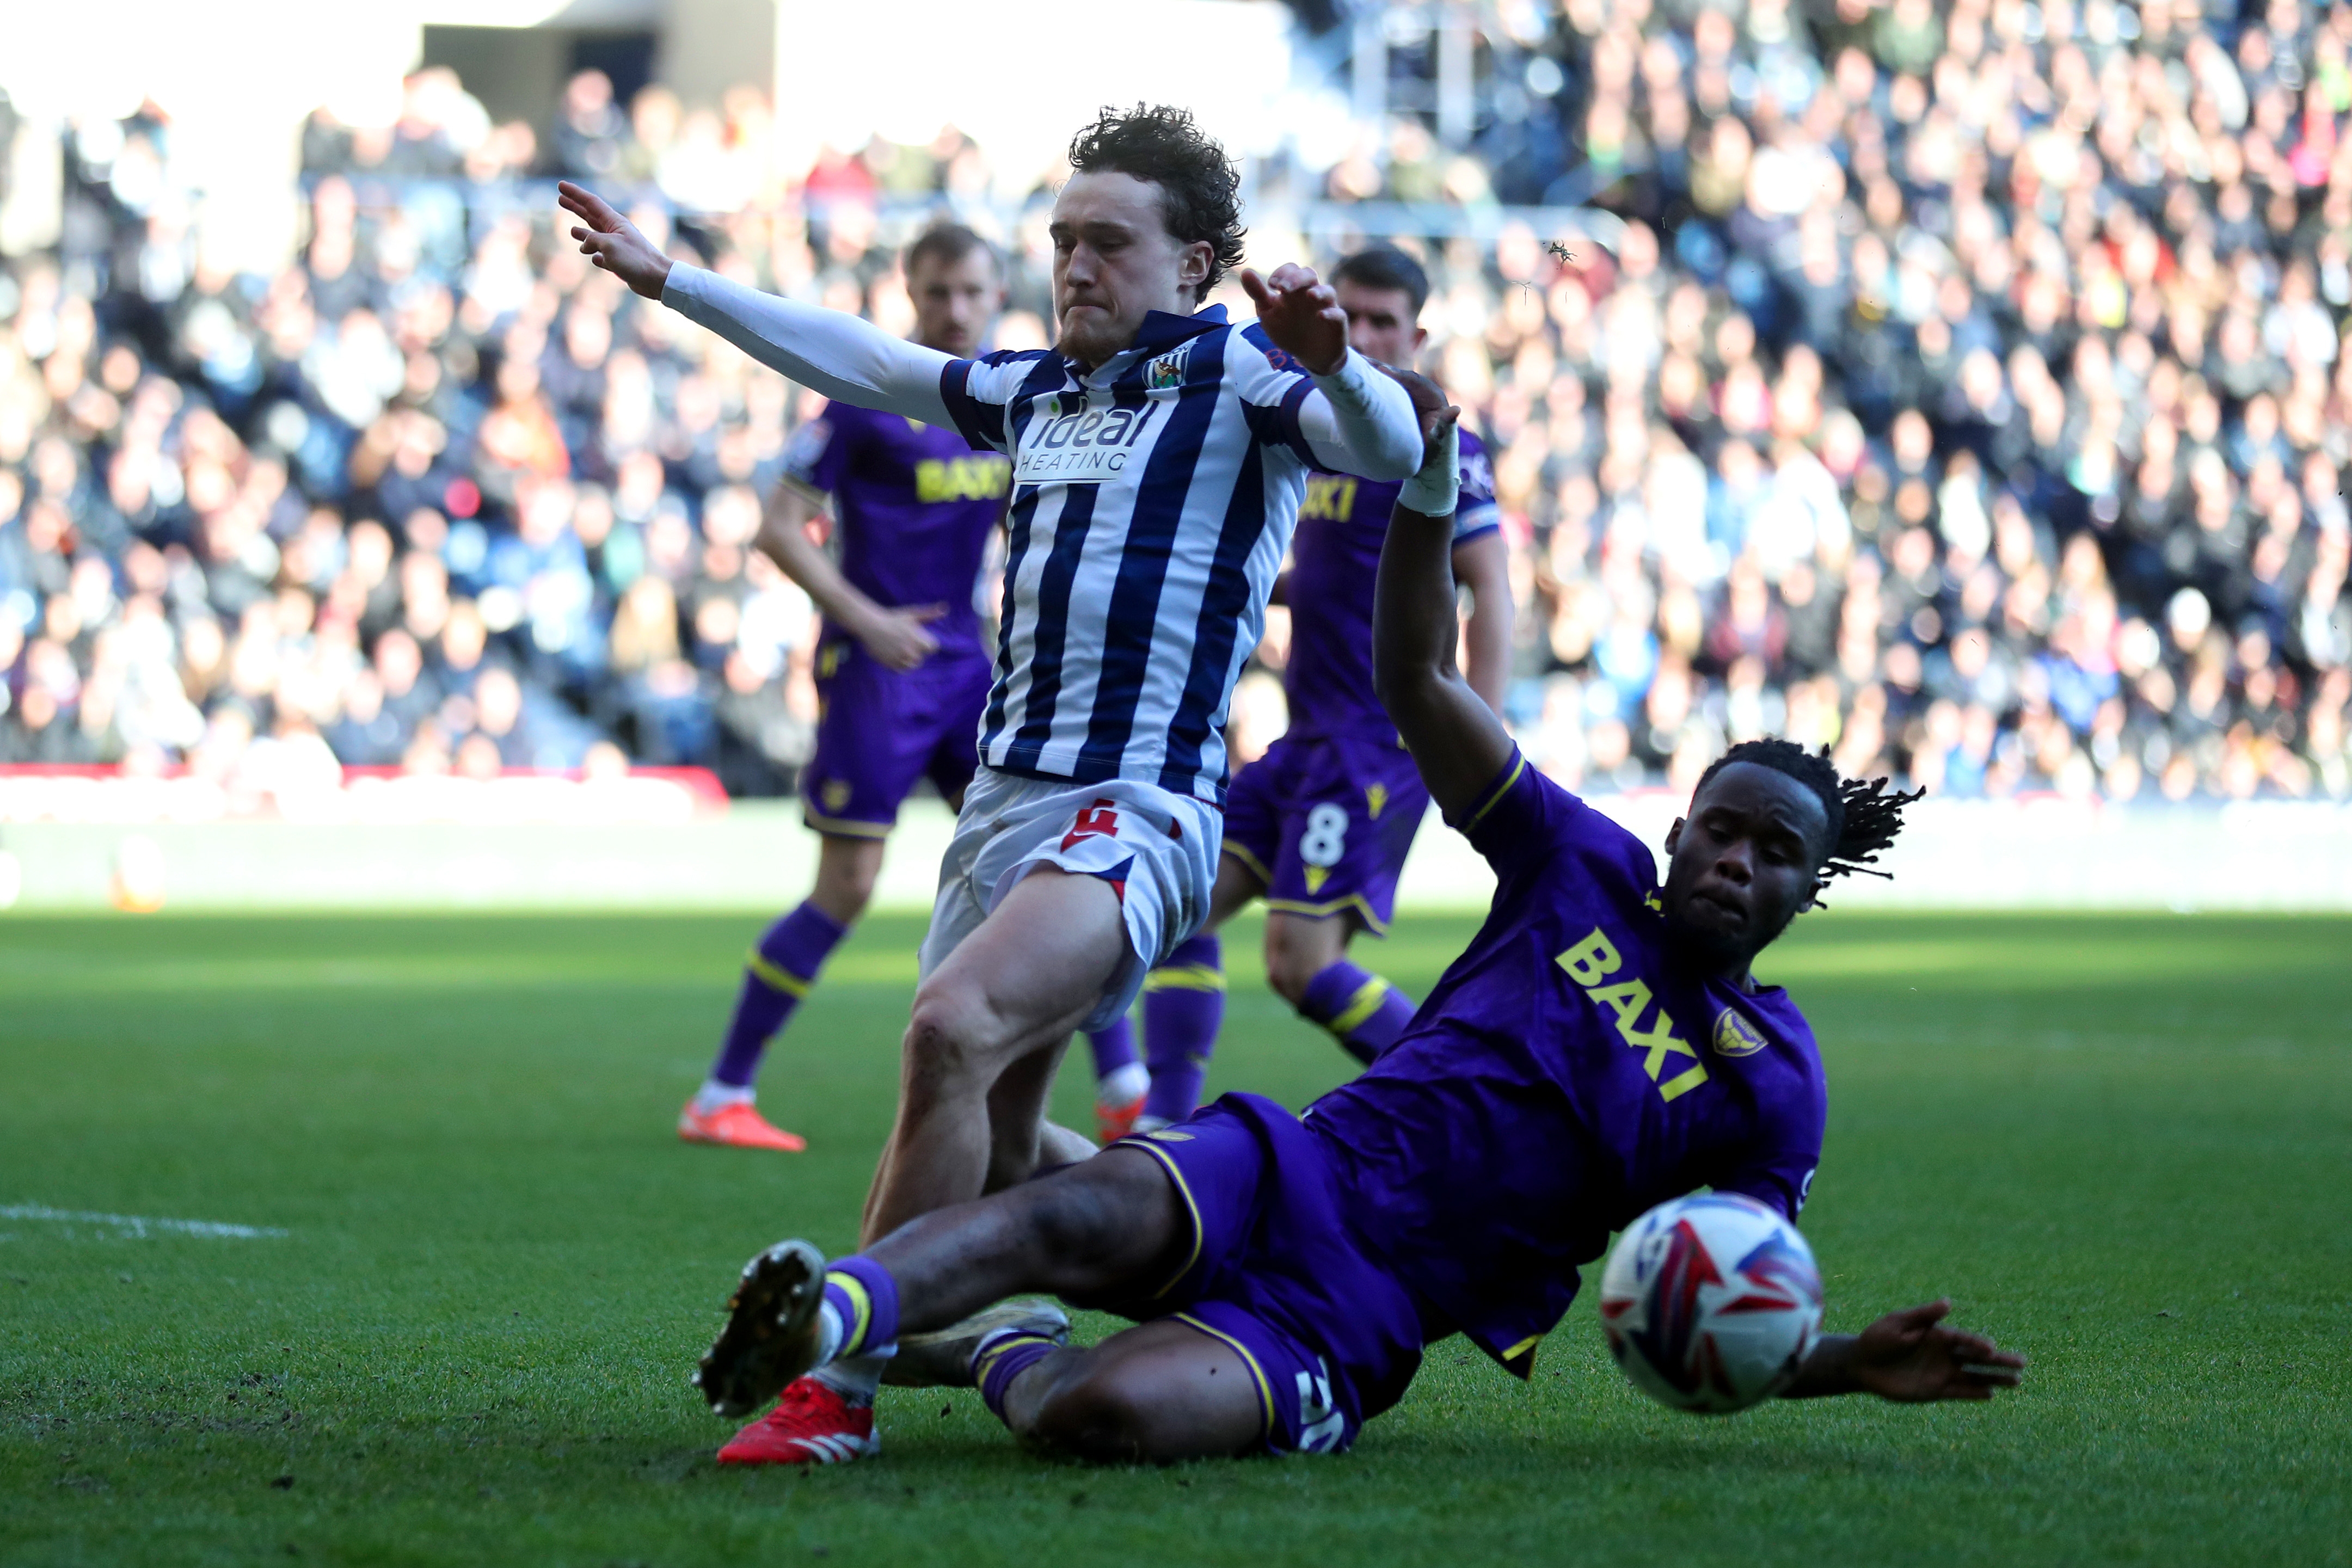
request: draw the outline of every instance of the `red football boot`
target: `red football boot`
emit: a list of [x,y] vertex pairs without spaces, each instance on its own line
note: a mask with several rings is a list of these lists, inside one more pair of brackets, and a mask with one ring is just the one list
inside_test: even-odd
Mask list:
[[1140,1062],[1129,1062],[1097,1080],[1096,1101],[1097,1142],[1106,1146],[1135,1130],[1136,1119],[1142,1113],[1150,1085],[1150,1072]]
[[1098,1102],[1096,1106],[1097,1143],[1107,1146],[1134,1131],[1137,1119],[1141,1115],[1146,1101],[1145,1095],[1138,1094],[1131,1101],[1108,1105]]
[[805,1139],[769,1123],[751,1102],[733,1102],[706,1113],[698,1111],[691,1099],[681,1110],[677,1126],[678,1137],[687,1142],[794,1153],[805,1151]]
[[880,1450],[871,1406],[852,1406],[839,1391],[812,1376],[803,1376],[786,1385],[775,1407],[764,1417],[743,1428],[717,1453],[718,1463],[734,1465],[836,1463],[875,1455]]

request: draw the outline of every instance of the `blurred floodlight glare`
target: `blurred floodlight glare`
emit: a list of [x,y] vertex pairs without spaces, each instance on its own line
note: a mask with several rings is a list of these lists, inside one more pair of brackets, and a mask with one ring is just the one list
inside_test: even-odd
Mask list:
[[0,84],[21,112],[36,120],[120,119],[151,98],[203,137],[213,125],[236,125],[302,114],[323,101],[359,122],[384,122],[398,112],[400,77],[416,59],[424,18],[419,6],[318,5],[298,0],[225,0],[199,6],[163,0],[114,0],[108,4],[48,6],[16,3],[0,8],[9,37],[0,54]]
[[1064,28],[1066,13],[1027,0],[910,0],[856,6],[785,0],[778,15],[778,127],[787,141],[856,146],[876,131],[896,141],[921,143],[951,120],[1010,167],[1045,167],[1103,105],[1160,100],[1185,104],[1236,153],[1270,152],[1285,133],[1283,105],[1289,80],[1288,11],[1281,6],[1227,0],[1129,0],[1092,11],[1075,36]]
[[[1054,165],[1072,131],[1108,103],[1181,102],[1237,154],[1265,153],[1303,130],[1318,149],[1345,142],[1344,105],[1292,88],[1287,9],[1243,0],[1124,0],[1090,16],[1076,47],[1051,27],[1055,13],[1035,0],[907,0],[850,6],[777,0],[773,61],[743,66],[744,78],[773,93],[778,158],[804,166],[822,146],[857,147],[874,134],[921,144],[950,122],[989,147],[1001,166],[1040,170]],[[110,124],[152,100],[172,118],[175,177],[203,196],[200,228],[209,258],[232,268],[272,271],[292,245],[296,129],[320,106],[345,125],[388,125],[401,114],[403,78],[421,62],[426,26],[661,30],[677,13],[719,0],[415,0],[386,5],[320,5],[300,0],[225,0],[197,7],[169,0],[40,7],[5,0],[0,82],[18,113],[35,124]],[[1073,46],[1083,69],[1059,64]]]

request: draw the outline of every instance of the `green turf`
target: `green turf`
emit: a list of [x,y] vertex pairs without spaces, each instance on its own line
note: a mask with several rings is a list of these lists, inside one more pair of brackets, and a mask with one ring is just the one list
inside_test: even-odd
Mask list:
[[[818,1474],[719,1472],[709,1457],[723,1434],[683,1381],[741,1258],[782,1232],[845,1245],[889,1106],[917,927],[877,919],[845,947],[768,1071],[766,1105],[814,1142],[799,1158],[679,1147],[668,1121],[702,1069],[753,922],[746,919],[10,919],[0,923],[0,1203],[282,1227],[285,1237],[232,1240],[0,1218],[0,1563],[912,1563],[1678,1562],[1803,1564],[2031,1561],[2300,1563],[2352,1561],[2352,1381],[2345,1367],[2352,1289],[2352,922],[2315,919],[1862,918],[1809,918],[1764,969],[1792,985],[1823,1038],[1832,1092],[1828,1153],[1806,1225],[1827,1272],[1833,1327],[1936,1293],[2035,1360],[2026,1391],[1993,1408],[1905,1409],[1845,1399],[1705,1421],[1647,1405],[1609,1366],[1587,1302],[1570,1315],[1523,1387],[1451,1343],[1349,1457],[1102,1471],[1017,1453],[970,1394],[888,1393],[885,1458]],[[1263,990],[1248,926],[1234,932],[1232,1021],[1215,1079],[1300,1101],[1336,1080],[1342,1060]],[[1423,988],[1468,932],[1466,922],[1411,917],[1378,957],[1401,983]],[[1063,1110],[1083,1115],[1085,1087],[1065,1075]]]

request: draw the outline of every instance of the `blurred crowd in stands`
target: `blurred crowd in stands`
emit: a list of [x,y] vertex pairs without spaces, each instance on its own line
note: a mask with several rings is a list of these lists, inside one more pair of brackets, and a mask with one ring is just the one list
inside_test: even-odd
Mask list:
[[[1488,437],[1514,553],[1521,643],[1509,714],[1531,758],[1571,784],[1686,786],[1727,740],[1780,733],[1958,798],[2034,791],[2141,800],[2351,795],[2352,530],[2343,490],[2351,453],[2352,7],[2009,0],[1570,1],[1557,14],[1527,3],[1543,41],[1524,85],[1572,141],[1530,193],[1404,118],[1328,168],[1260,171],[1253,259],[1331,258],[1298,235],[1349,203],[1410,203],[1482,219],[1494,242],[1389,235],[1430,267],[1430,364]],[[446,69],[420,71],[393,127],[311,122],[302,145],[309,217],[300,258],[275,277],[211,272],[169,171],[170,126],[149,115],[69,139],[66,242],[0,270],[0,761],[110,761],[226,771],[374,764],[425,771],[702,763],[740,793],[788,789],[813,735],[810,603],[750,548],[785,443],[813,397],[592,271],[555,235],[545,177],[561,172],[625,193],[649,233],[752,284],[909,328],[894,247],[949,210],[1006,243],[1014,296],[999,346],[1045,342],[1048,172],[1002,171],[957,132],[782,167],[757,94],[690,113],[657,87],[622,106],[595,72],[573,79],[552,126],[495,125]],[[1236,751],[1249,756],[1282,727],[1279,615],[1235,704]],[[1538,196],[1615,214],[1552,235],[1494,204]]]

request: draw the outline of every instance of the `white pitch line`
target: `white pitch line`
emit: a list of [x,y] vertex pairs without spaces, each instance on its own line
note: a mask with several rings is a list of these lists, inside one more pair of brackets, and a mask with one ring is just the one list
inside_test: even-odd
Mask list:
[[285,1237],[289,1233],[284,1228],[219,1222],[58,1210],[38,1204],[0,1206],[0,1218],[102,1225],[127,1231],[132,1238],[144,1239],[151,1230],[173,1234],[224,1239],[258,1239]]

